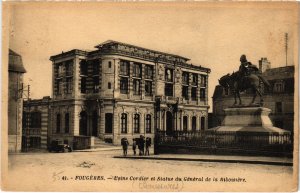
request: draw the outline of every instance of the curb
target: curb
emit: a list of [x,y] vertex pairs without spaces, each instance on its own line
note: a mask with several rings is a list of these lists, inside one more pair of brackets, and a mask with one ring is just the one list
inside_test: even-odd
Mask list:
[[183,161],[193,161],[208,162],[212,162],[231,163],[236,163],[255,164],[272,165],[285,166],[293,166],[293,163],[291,162],[286,162],[272,161],[252,160],[238,160],[214,159],[208,159],[190,158],[172,158],[154,157],[127,157],[119,156],[115,156],[112,158],[129,159],[135,159],[154,160],[164,160]]
[[95,148],[97,149],[89,149],[77,150],[73,150],[73,152],[96,152],[103,151],[118,150],[122,150],[122,148],[104,148],[106,149],[102,148],[104,149],[100,148]]

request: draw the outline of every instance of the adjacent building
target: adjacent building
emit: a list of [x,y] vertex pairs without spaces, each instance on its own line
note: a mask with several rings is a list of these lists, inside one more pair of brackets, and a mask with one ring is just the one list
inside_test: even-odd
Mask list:
[[23,108],[23,121],[22,144],[22,148],[24,151],[36,149],[41,149],[39,148],[45,149],[47,148],[48,140],[49,140],[48,133],[48,128],[51,128],[50,125],[51,124],[49,114],[50,116],[50,107],[51,97],[47,96],[41,99],[31,100],[31,99],[24,101]]
[[[189,59],[184,57],[153,50],[115,41],[110,40],[96,46],[94,51],[86,51],[76,49],[51,56],[52,66],[52,98],[49,106],[48,125],[48,132],[49,140],[59,139],[75,147],[84,146],[92,147],[96,140],[120,144],[121,138],[126,137],[129,141],[142,135],[153,139],[156,129],[163,131],[169,136],[174,130],[193,131],[207,129],[208,117],[208,77],[210,69],[200,66],[188,64]],[[37,101],[38,104],[44,101]]]
[[23,65],[22,58],[19,54],[9,49],[9,55],[8,76],[9,74],[8,81],[8,152],[21,152],[22,128],[22,119],[23,97],[23,75],[26,71]]
[[[294,80],[295,66],[287,66],[275,68],[271,68],[271,65],[267,58],[262,58],[259,61],[259,69],[262,71],[262,75],[268,80],[270,84],[269,88],[261,86],[261,90],[263,93],[264,103],[264,107],[271,109],[270,117],[272,121],[274,126],[293,132],[294,114]],[[213,112],[210,116],[209,127],[214,127],[220,125],[225,115],[223,109],[233,105],[234,101],[233,95],[230,92],[230,90],[226,90],[219,85],[217,85],[214,92],[213,97]],[[249,104],[252,98],[252,94],[251,91],[246,91],[241,94],[241,98],[244,104]],[[259,97],[256,99],[259,100]]]

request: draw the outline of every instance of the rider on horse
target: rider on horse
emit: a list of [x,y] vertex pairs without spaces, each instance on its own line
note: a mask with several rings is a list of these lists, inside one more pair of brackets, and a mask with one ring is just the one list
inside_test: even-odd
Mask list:
[[266,79],[261,75],[261,73],[257,67],[249,62],[247,60],[245,55],[241,55],[240,60],[241,64],[239,68],[239,71],[232,74],[228,74],[224,76],[219,79],[219,84],[225,88],[229,88],[232,89],[234,95],[235,101],[234,105],[238,104],[237,103],[236,99],[238,96],[239,102],[240,105],[241,103],[240,92],[244,91],[248,89],[252,89],[253,91],[253,96],[251,104],[254,104],[255,99],[257,94],[261,97],[260,104],[261,106],[263,101],[262,96],[262,94],[259,88],[261,84],[261,82],[268,87],[270,86],[270,85]]
[[240,75],[239,77],[240,79],[246,76],[248,76],[253,72],[259,71],[258,70],[258,68],[250,62],[247,61],[246,56],[247,55],[243,55],[240,57],[240,61],[241,63],[239,69],[239,75]]

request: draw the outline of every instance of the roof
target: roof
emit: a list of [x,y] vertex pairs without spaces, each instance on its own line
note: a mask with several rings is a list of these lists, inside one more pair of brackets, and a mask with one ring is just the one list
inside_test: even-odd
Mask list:
[[50,59],[51,61],[62,58],[75,55],[80,55],[85,56],[87,55],[89,51],[85,50],[76,49],[72,49],[72,50],[65,52],[63,52],[59,54],[51,56]]
[[20,55],[12,50],[10,48],[9,51],[9,68],[8,70],[12,72],[14,72],[25,73],[26,71],[23,65],[22,59],[21,55]]
[[118,44],[126,46],[134,47],[140,49],[142,49],[148,51],[154,52],[160,54],[170,55],[171,56],[178,57],[187,61],[191,59],[188,59],[188,58],[177,55],[171,54],[164,52],[157,51],[141,47],[129,44],[116,41],[112,40],[108,40],[94,47],[96,48],[100,48],[104,45],[113,44]]
[[215,98],[213,99],[217,98],[221,98],[223,93],[223,87],[219,85],[218,84],[215,88],[212,98]]
[[294,66],[283,66],[285,67],[272,68],[268,69],[262,74],[266,79],[270,80],[283,79],[294,78],[294,74],[295,68]]

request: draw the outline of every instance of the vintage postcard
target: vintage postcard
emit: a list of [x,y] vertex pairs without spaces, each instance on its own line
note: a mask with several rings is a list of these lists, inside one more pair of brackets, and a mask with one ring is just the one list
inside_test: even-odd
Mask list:
[[287,192],[298,191],[298,102],[299,10],[297,2],[105,2],[2,2],[2,87],[1,188],[6,191],[38,191],[165,192],[212,192],[216,191]]

